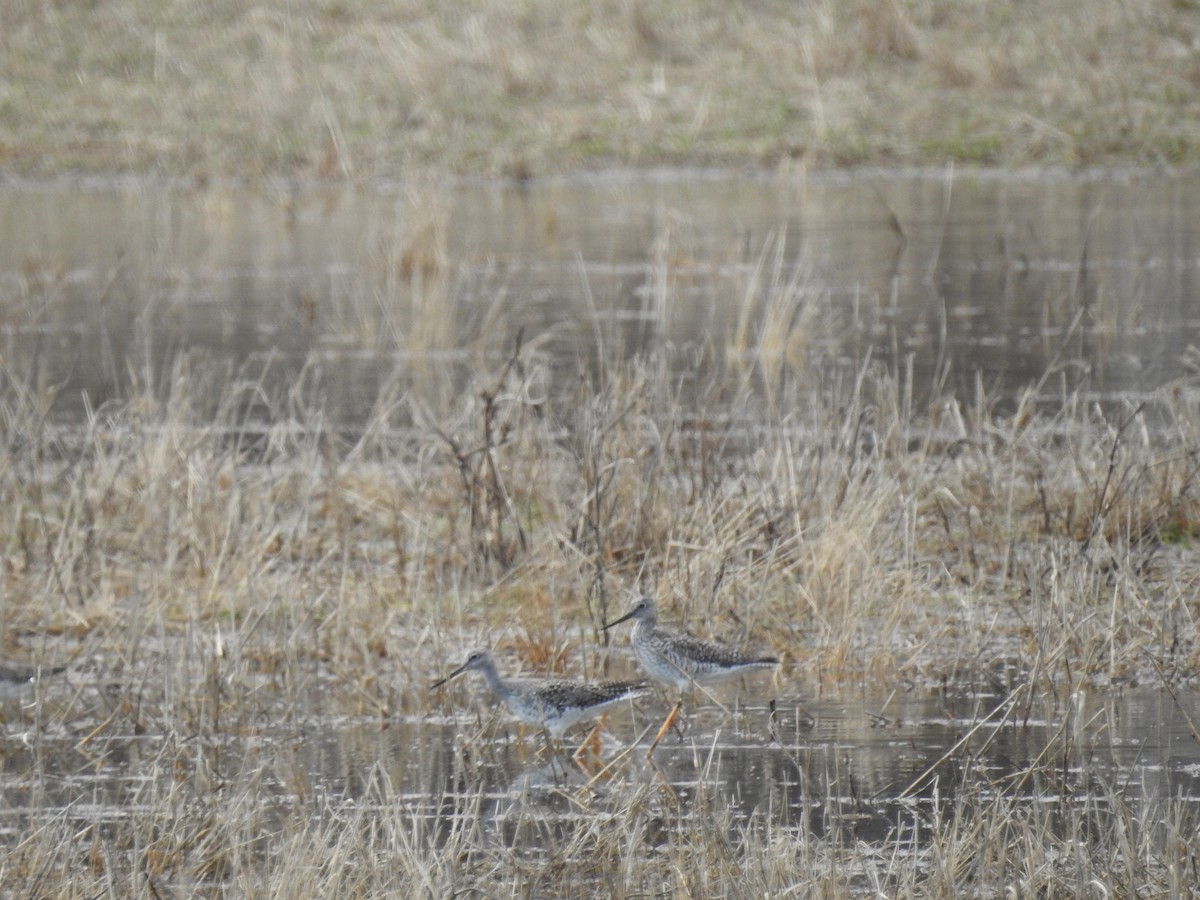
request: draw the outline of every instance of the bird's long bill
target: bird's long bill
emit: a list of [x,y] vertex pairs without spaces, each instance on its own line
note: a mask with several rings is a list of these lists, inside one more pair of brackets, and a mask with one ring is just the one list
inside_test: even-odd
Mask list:
[[431,685],[430,690],[436,690],[448,682],[464,672],[467,668],[466,663],[451,672],[446,676],[438,680]]
[[631,610],[631,611],[620,617],[603,625],[603,630],[607,631],[609,629],[626,621],[634,616],[636,610]]

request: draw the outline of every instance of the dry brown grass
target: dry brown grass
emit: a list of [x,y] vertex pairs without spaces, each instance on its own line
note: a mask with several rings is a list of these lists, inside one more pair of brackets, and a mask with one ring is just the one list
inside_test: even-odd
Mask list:
[[327,178],[392,176],[418,169],[517,176],[612,165],[834,166],[851,164],[1138,165],[1196,162],[1200,67],[1193,51],[1198,25],[1188,3],[1051,3],[881,2],[653,3],[501,3],[448,7],[421,2],[357,4],[312,0],[261,5],[237,0],[196,7],[127,0],[63,3],[14,0],[0,11],[0,169],[36,177],[76,172],[125,172],[224,178],[278,173]]
[[[699,373],[705,413],[697,419],[664,358],[610,364],[598,382],[556,379],[538,338],[463,362],[474,372],[464,390],[387,387],[360,437],[334,433],[310,387],[293,386],[279,395],[185,354],[162,384],[135,386],[129,400],[95,411],[81,432],[60,431],[46,415],[54,392],[5,372],[3,504],[12,513],[4,528],[6,628],[11,635],[57,633],[125,655],[129,618],[163,635],[252,629],[246,640],[271,657],[271,636],[313,629],[313,642],[294,649],[348,672],[371,669],[368,659],[399,653],[412,668],[447,654],[443,638],[474,629],[520,642],[525,622],[538,621],[544,661],[554,659],[618,610],[635,584],[656,593],[673,615],[731,637],[748,637],[784,656],[791,671],[845,680],[938,668],[957,629],[987,622],[997,656],[1037,653],[1049,672],[1117,682],[1147,675],[1154,664],[1191,676],[1197,663],[1189,547],[1199,527],[1196,427],[1187,384],[1162,393],[1155,410],[1068,405],[1051,418],[1021,407],[1004,416],[948,398],[922,412],[908,383],[869,361],[845,376],[801,365],[775,351],[792,337],[755,336],[752,353]],[[270,413],[265,431],[245,430],[247,391]],[[807,319],[798,314],[757,319],[783,332]],[[393,425],[398,405],[416,425],[401,432]],[[791,285],[779,285],[785,306],[799,296]],[[400,704],[421,709],[426,700],[410,693]]]

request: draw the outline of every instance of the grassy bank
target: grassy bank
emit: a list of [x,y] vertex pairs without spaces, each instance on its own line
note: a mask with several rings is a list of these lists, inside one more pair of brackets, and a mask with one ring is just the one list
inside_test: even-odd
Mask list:
[[[573,668],[605,642],[599,628],[638,586],[657,595],[671,616],[738,640],[749,638],[784,658],[786,675],[832,685],[903,678],[934,682],[962,664],[979,671],[1021,657],[1039,678],[1114,685],[1164,672],[1187,679],[1200,671],[1194,624],[1192,541],[1200,528],[1194,399],[1187,383],[1163,391],[1153,407],[1098,408],[1070,400],[1053,416],[1038,414],[1029,394],[1012,413],[996,414],[986,399],[919,401],[905,376],[867,362],[858,371],[806,371],[773,359],[768,346],[788,338],[755,333],[753,354],[703,368],[696,391],[706,399],[699,418],[683,397],[667,356],[610,364],[601,377],[558,389],[535,340],[514,350],[499,336],[483,338],[465,390],[399,395],[386,388],[360,436],[333,430],[311,384],[292,385],[265,401],[262,386],[182,356],[166,378],[96,412],[79,428],[52,425],[53,390],[5,374],[3,503],[12,513],[3,525],[5,618],[9,644],[51,634],[132,662],[168,636],[229,630],[272,672],[321,661],[352,678],[346,689],[375,712],[425,709],[424,682],[471,636],[505,642],[535,668]],[[267,420],[248,428],[246,392]],[[278,643],[279,633],[311,635],[296,645]]]
[[606,166],[721,165],[752,167],[943,164],[1095,166],[1195,163],[1200,145],[1200,60],[1194,50],[1200,26],[1192,2],[1001,3],[934,2],[598,3],[518,2],[457,4],[452,8],[424,2],[344,3],[315,0],[260,4],[236,1],[194,7],[128,0],[61,3],[15,0],[0,10],[0,171],[44,177],[76,172],[232,177],[278,174],[335,178],[401,175],[413,169],[520,176]]

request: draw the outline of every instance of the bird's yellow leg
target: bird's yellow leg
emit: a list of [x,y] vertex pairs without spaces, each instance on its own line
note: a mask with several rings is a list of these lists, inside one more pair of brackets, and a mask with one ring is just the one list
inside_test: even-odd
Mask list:
[[676,703],[664,721],[645,755],[648,759],[652,756],[657,746],[665,734],[673,725],[683,705],[683,700],[681,697]]
[[601,744],[599,736],[607,717],[607,712],[602,713],[596,724],[588,734],[573,755],[573,757],[577,762],[589,754],[599,757],[601,748]]

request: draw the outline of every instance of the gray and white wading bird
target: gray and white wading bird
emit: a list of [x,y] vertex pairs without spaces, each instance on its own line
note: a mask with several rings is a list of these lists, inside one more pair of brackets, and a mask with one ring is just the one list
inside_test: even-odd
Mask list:
[[[604,625],[605,631],[630,619],[635,622],[631,643],[634,654],[648,675],[659,682],[676,688],[681,695],[690,691],[693,686],[720,682],[751,670],[776,667],[780,661],[774,656],[758,656],[730,647],[658,626],[657,607],[653,599],[643,596],[637,598],[626,614]],[[681,697],[668,715],[648,751],[649,756],[677,718],[683,702]]]
[[58,674],[66,670],[66,665],[51,666],[23,664],[0,661],[0,683],[15,685],[33,684],[45,677]]
[[0,660],[0,699],[20,698],[29,696],[34,687],[48,678],[59,674],[67,670],[67,665],[39,665],[18,663]]
[[[476,650],[469,655],[463,664],[433,684],[431,689],[437,689],[452,679],[468,671],[479,672],[492,692],[503,701],[517,718],[528,724],[544,728],[554,740],[558,740],[574,724],[596,718],[615,705],[648,692],[651,686],[644,680],[591,682],[540,678],[506,678],[500,675],[490,652],[486,650]],[[599,724],[579,750],[588,745],[592,736],[600,728]]]

